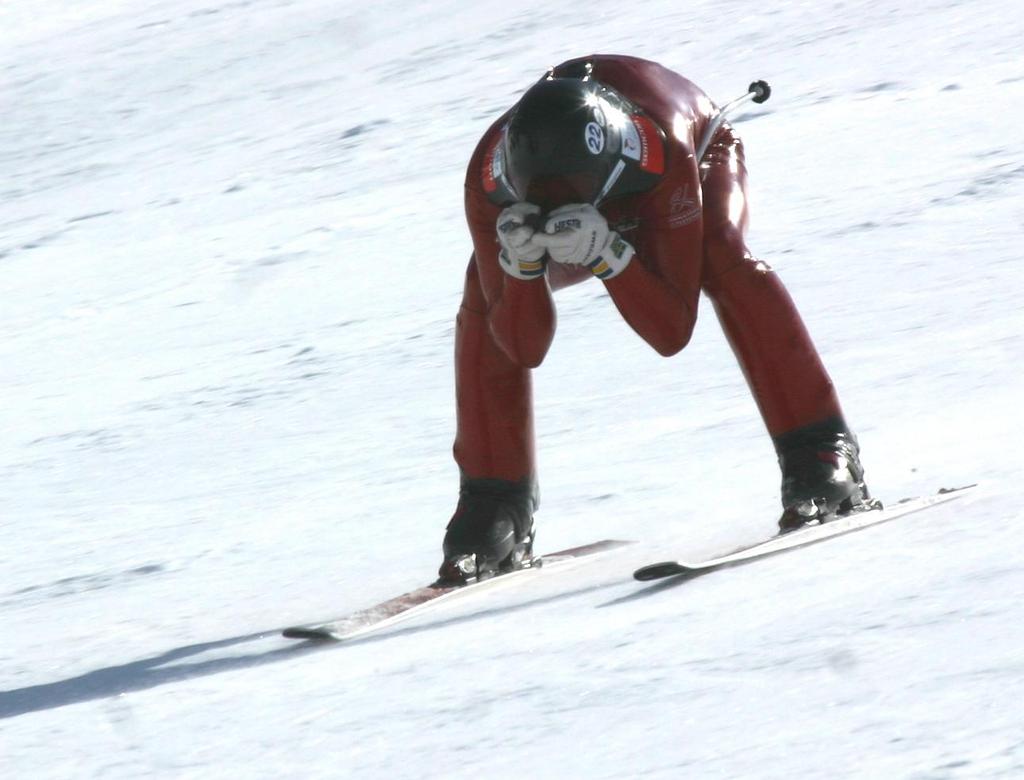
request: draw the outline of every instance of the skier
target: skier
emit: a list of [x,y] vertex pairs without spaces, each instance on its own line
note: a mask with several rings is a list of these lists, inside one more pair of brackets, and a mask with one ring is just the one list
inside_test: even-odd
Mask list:
[[453,452],[461,474],[459,501],[444,538],[441,580],[459,581],[515,568],[532,555],[534,511],[538,508],[530,372],[542,362],[554,336],[556,317],[552,291],[597,276],[632,330],[664,357],[686,347],[696,321],[699,292],[707,294],[748,382],[777,453],[782,474],[780,530],[787,531],[831,513],[843,514],[870,504],[856,439],[844,418],[834,387],[791,299],[774,271],[746,249],[747,179],[742,142],[727,122],[719,126],[700,161],[694,154],[717,109],[694,83],[654,62],[626,56],[594,55],[555,66],[485,132],[470,161],[465,182],[465,207],[473,244],[456,331],[457,434]]

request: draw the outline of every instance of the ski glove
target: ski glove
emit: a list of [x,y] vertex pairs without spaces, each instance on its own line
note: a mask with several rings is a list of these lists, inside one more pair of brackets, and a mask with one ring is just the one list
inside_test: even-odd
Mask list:
[[513,277],[524,280],[534,279],[544,275],[546,269],[545,248],[535,242],[536,230],[527,223],[528,217],[539,215],[541,211],[539,207],[522,201],[504,209],[499,215],[496,226],[498,241],[500,245],[499,260],[504,271]]
[[594,275],[603,280],[611,279],[623,271],[629,263],[635,252],[634,248],[614,231],[610,230],[605,219],[594,206],[587,204],[571,204],[556,209],[549,214],[544,232],[536,234],[535,241],[546,249],[552,260],[559,263],[587,267]]

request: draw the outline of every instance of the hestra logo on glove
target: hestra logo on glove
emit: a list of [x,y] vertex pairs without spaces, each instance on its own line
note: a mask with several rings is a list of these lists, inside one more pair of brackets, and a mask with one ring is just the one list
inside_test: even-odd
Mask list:
[[581,220],[577,218],[567,218],[558,220],[549,226],[550,231],[555,233],[571,229],[579,229],[583,226]]

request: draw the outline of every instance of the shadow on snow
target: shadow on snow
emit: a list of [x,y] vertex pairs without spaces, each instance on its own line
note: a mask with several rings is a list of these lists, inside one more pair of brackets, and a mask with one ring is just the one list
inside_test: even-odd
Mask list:
[[345,641],[299,641],[282,639],[283,645],[273,649],[187,663],[177,662],[208,652],[247,644],[279,634],[280,629],[184,646],[149,658],[95,670],[64,680],[0,692],[0,719],[152,689],[160,686],[236,670],[257,667],[292,659],[308,653],[372,643],[466,623],[495,615],[508,613],[618,586],[621,582],[600,584],[557,593],[515,604],[489,608],[425,624],[406,627]]

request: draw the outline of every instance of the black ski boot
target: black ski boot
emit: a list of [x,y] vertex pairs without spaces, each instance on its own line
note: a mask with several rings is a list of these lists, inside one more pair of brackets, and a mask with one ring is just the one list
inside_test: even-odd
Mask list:
[[864,480],[864,471],[859,460],[859,448],[856,438],[841,418],[835,418],[773,437],[782,473],[781,497],[784,511],[779,521],[780,532],[785,533],[815,522],[821,522],[856,511],[881,508],[881,503],[871,497]]
[[531,479],[518,482],[495,479],[462,479],[458,506],[448,525],[443,545],[444,561],[439,570],[440,581],[448,583],[463,583],[486,578],[528,565],[532,559],[532,548],[534,537],[533,514],[538,504],[537,490]]

